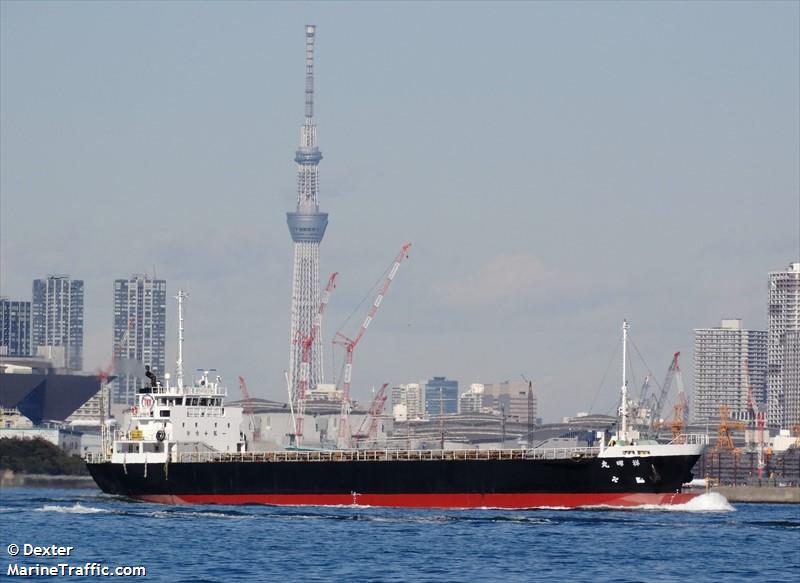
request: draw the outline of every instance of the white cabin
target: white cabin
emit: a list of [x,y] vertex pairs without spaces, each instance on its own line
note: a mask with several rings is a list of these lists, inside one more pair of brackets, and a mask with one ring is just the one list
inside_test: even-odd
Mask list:
[[170,386],[168,381],[140,389],[136,397],[136,403],[132,408],[127,430],[117,432],[112,445],[111,462],[116,463],[161,463],[178,461],[181,453],[234,453],[246,451],[246,442],[240,431],[242,419],[242,409],[237,407],[225,407],[226,388],[220,384],[221,378],[209,379],[209,371],[203,371],[201,378],[189,386]]

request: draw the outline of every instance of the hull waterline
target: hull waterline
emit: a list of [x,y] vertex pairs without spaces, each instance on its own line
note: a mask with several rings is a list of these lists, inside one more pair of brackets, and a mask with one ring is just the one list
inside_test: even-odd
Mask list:
[[209,462],[154,464],[89,463],[90,473],[104,492],[150,502],[173,504],[355,505],[418,508],[509,508],[660,505],[685,503],[698,494],[681,492],[681,485],[692,480],[691,470],[698,455],[626,459],[603,458],[544,460],[331,461],[257,462]]

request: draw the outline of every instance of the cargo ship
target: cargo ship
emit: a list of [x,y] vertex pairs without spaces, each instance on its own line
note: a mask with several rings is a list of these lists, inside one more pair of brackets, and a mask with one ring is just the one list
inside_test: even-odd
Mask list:
[[[610,439],[599,433],[597,447],[435,450],[362,449],[249,451],[247,436],[240,432],[243,409],[225,406],[226,391],[219,378],[204,370],[195,382],[184,386],[180,344],[176,384],[150,377],[150,385],[139,390],[127,430],[117,432],[100,453],[86,455],[89,472],[103,492],[155,503],[182,504],[352,505],[405,507],[475,508],[479,507],[510,508],[659,505],[684,503],[699,494],[682,491],[682,485],[693,480],[692,470],[707,443],[706,435],[681,435],[668,444],[642,438],[628,424],[627,387],[625,365],[628,324],[623,324],[623,375],[619,430]],[[179,317],[182,343],[182,318],[179,298]]]

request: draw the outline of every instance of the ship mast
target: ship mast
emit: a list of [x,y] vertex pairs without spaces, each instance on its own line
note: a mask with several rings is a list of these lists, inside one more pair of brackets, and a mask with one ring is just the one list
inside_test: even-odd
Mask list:
[[176,367],[177,385],[179,390],[184,389],[183,347],[184,338],[183,315],[183,300],[188,297],[189,294],[180,289],[175,297],[178,303],[178,353]]
[[627,378],[627,340],[629,325],[624,319],[622,328],[623,332],[622,363],[621,412],[621,432],[620,439],[627,441],[628,427]]

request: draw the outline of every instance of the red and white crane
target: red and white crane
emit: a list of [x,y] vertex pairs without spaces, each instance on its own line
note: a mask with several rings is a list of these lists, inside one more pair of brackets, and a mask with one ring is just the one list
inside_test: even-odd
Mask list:
[[372,402],[367,415],[362,422],[357,432],[353,436],[357,444],[364,441],[368,442],[375,442],[377,438],[377,428],[380,417],[383,414],[385,403],[388,397],[386,390],[389,383],[384,383],[380,389],[375,395]]
[[302,348],[296,399],[297,407],[295,419],[295,435],[296,445],[300,445],[303,435],[304,414],[308,390],[308,382],[312,347],[321,327],[322,318],[330,298],[331,292],[335,287],[335,283],[338,272],[334,272],[330,276],[322,295],[321,302],[319,307],[309,335],[300,340]]
[[350,447],[350,441],[351,437],[349,427],[350,397],[350,391],[352,376],[352,369],[353,353],[367,330],[383,300],[403,260],[407,258],[408,251],[412,244],[407,242],[401,249],[394,261],[384,282],[355,338],[351,339],[337,331],[333,343],[343,346],[346,352],[342,390],[342,401],[338,435],[338,448],[343,449]]

